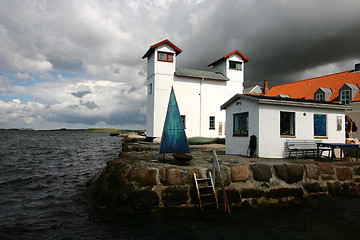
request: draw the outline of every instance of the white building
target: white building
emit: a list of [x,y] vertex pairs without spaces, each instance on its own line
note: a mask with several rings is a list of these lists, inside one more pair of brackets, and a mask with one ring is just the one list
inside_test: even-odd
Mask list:
[[188,69],[180,69],[176,67],[177,56],[183,51],[167,39],[156,44],[152,45],[142,58],[147,58],[147,84],[148,88],[147,97],[147,116],[146,129],[148,138],[161,137],[169,99],[171,87],[174,87],[174,90],[185,129],[187,137],[201,136],[204,137],[225,137],[224,127],[225,123],[225,112],[220,110],[220,106],[234,94],[243,92],[244,72],[244,63],[250,60],[237,50],[208,65],[213,67],[213,71],[204,71]]
[[257,136],[257,144],[256,155],[265,158],[283,158],[285,154],[285,143],[287,139],[308,140],[318,139],[324,142],[345,142],[345,111],[351,109],[351,106],[343,105],[337,103],[321,102],[311,100],[271,97],[256,95],[236,94],[220,107],[226,110],[226,154],[248,155],[249,140],[251,135]]

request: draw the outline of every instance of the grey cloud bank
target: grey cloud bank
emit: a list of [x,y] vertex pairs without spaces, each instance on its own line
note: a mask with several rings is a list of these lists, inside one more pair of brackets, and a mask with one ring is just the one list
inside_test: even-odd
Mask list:
[[356,0],[331,1],[327,0],[305,0],[300,2],[281,0],[208,1],[174,0],[144,1],[103,1],[98,0],[82,1],[29,1],[5,0],[0,2],[0,93],[0,128],[22,127],[45,128],[113,127],[120,128],[144,128],[145,122],[146,85],[146,62],[141,58],[150,45],[167,38],[184,51],[178,56],[178,67],[208,70],[207,64],[237,49],[250,59],[245,68],[245,87],[263,83],[264,79],[268,80],[270,86],[336,72],[353,69],[355,63],[360,63],[360,46],[357,41],[360,37],[360,2]]

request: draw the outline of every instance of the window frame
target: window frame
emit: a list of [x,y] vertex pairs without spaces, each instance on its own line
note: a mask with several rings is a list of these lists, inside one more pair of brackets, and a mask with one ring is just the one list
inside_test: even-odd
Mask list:
[[215,116],[209,116],[209,129],[211,130],[215,130]]
[[[161,62],[167,62],[172,63],[174,60],[174,53],[173,53],[158,51],[157,58],[158,56],[157,60]],[[166,55],[166,60],[163,59],[159,56],[163,54],[164,54]]]
[[[294,112],[284,111],[280,111],[280,136],[283,137],[295,137],[296,135],[296,113]],[[289,118],[290,117],[288,121],[289,121],[288,126],[285,126],[283,125],[287,123],[285,121],[284,123],[285,114],[289,114]],[[288,130],[288,131],[285,130],[289,129]],[[284,129],[285,128],[287,129]]]
[[[239,61],[235,61],[229,60],[229,69],[234,70],[242,71],[242,65],[243,63]],[[232,67],[232,64],[235,64],[235,67]]]
[[325,94],[323,93],[316,93],[315,96],[315,100],[318,101],[325,101]]
[[[233,114],[233,136],[238,137],[248,137],[249,135],[249,112],[240,112],[242,113],[237,113]],[[242,131],[241,126],[243,124],[241,124],[240,120],[245,120],[245,126]],[[237,125],[235,124],[238,123]]]
[[[349,104],[351,101],[351,90],[349,89],[344,89],[340,91],[340,97],[339,95],[340,101],[340,103],[344,105]],[[348,100],[347,98],[348,96]]]
[[[314,113],[313,116],[314,131],[314,135],[315,139],[317,137],[323,138],[321,137],[327,137],[327,132],[328,134],[327,127],[328,127],[327,120],[327,114],[318,114]],[[319,116],[320,118],[320,116],[325,119],[325,127],[323,126],[322,125],[319,129],[317,126],[318,123],[321,123],[322,119],[315,119]],[[324,132],[325,130],[325,134]]]

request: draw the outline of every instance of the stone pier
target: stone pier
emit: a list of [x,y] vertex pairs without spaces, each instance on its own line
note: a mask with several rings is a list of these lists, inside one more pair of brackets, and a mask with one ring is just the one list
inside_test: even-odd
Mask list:
[[[132,147],[127,145],[119,158],[108,162],[102,172],[88,181],[87,191],[94,205],[99,207],[121,211],[143,210],[170,207],[194,207],[199,203],[194,185],[193,172],[200,178],[207,176],[208,172],[212,171],[212,149],[217,149],[217,153],[228,200],[231,205],[251,204],[255,206],[261,204],[275,204],[302,199],[316,195],[333,195],[360,196],[360,164],[353,162],[328,161],[328,158],[318,162],[311,159],[274,159],[252,158],[228,155],[224,155],[224,145],[219,144],[191,147],[193,160],[187,165],[177,163],[169,153],[163,161],[157,161],[157,145],[142,143]],[[220,205],[222,202],[222,193],[217,175],[216,186]]]

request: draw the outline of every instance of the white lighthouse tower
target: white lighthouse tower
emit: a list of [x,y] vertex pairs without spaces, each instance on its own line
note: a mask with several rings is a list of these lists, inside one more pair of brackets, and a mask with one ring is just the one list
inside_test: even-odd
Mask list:
[[146,125],[147,137],[150,139],[161,136],[164,124],[171,88],[173,87],[176,95],[181,116],[187,137],[193,137],[197,136],[215,138],[225,138],[225,111],[220,110],[221,105],[234,95],[243,92],[244,72],[244,64],[250,60],[237,50],[230,53],[222,57],[218,60],[208,65],[212,67],[214,71],[207,71],[188,69],[181,69],[176,67],[176,57],[183,51],[167,39],[151,46],[142,58],[147,58],[147,112]]
[[176,66],[176,56],[183,51],[166,39],[156,44],[152,45],[142,58],[148,58],[147,63],[147,109],[146,128],[148,137],[161,137],[163,125],[166,113],[168,100],[171,88],[173,85],[175,68]]

